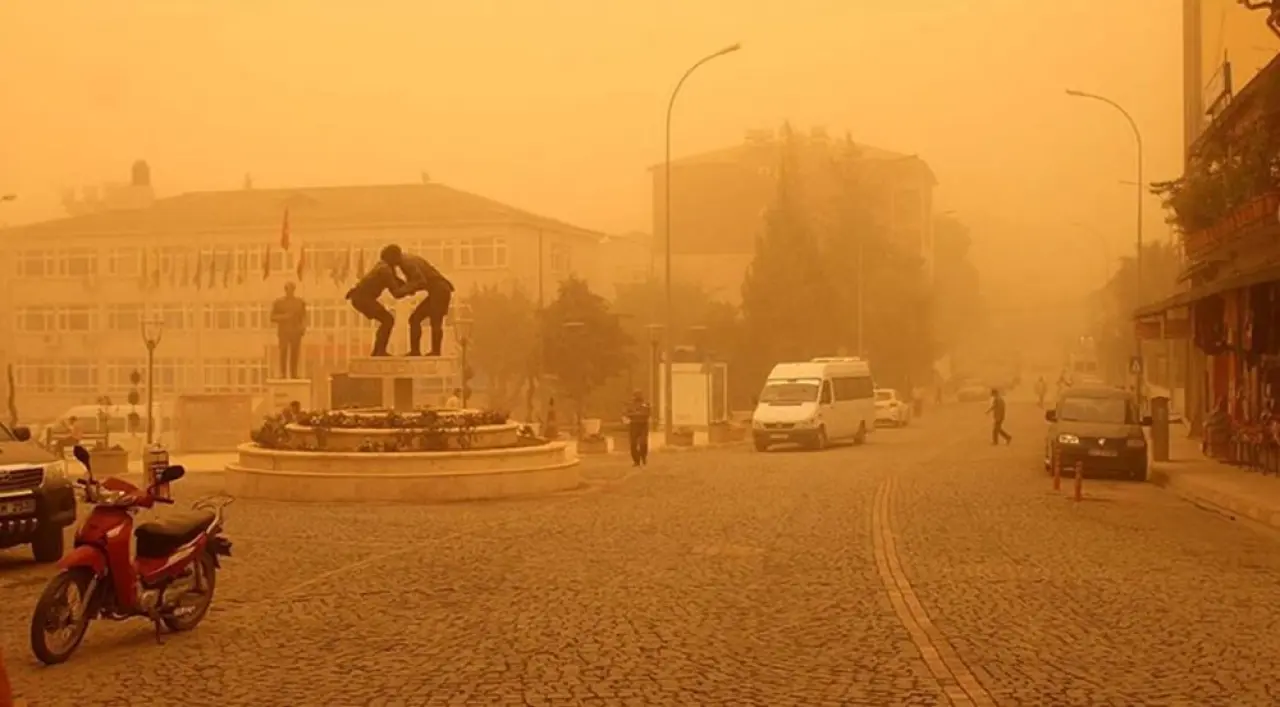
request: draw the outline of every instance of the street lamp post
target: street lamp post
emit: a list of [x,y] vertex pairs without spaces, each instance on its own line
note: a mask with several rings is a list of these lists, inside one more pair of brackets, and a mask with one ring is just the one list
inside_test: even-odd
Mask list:
[[[648,373],[649,379],[647,393],[650,397],[651,405],[656,405],[660,396],[658,375],[659,355],[658,349],[664,325],[656,323],[645,325],[649,335],[649,352]],[[657,428],[658,420],[656,416],[652,416],[650,423],[651,430]]]
[[664,382],[664,425],[665,435],[669,438],[673,431],[672,385],[671,366],[674,351],[673,330],[672,324],[674,313],[672,282],[671,183],[671,136],[672,114],[676,99],[684,83],[695,70],[711,60],[737,51],[741,48],[741,44],[735,43],[719,50],[697,61],[680,78],[671,94],[666,114],[664,183],[665,221],[665,336],[664,347],[666,362],[666,374]]
[[461,408],[466,409],[470,392],[468,377],[468,351],[470,335],[473,322],[469,318],[461,317],[454,320],[453,327],[455,338],[459,346],[460,355],[459,360],[459,388],[461,392],[460,398]]
[[[1129,124],[1134,135],[1136,146],[1136,249],[1135,264],[1137,284],[1137,301],[1140,307],[1143,303],[1143,217],[1142,213],[1143,189],[1143,144],[1140,130],[1136,122],[1129,112],[1113,100],[1099,95],[1071,89],[1067,89],[1066,93],[1070,96],[1095,100],[1107,104],[1122,114]],[[1139,400],[1143,398],[1143,375],[1138,373],[1135,383]],[[1141,340],[1135,339],[1136,355],[1141,359]]]
[[147,399],[146,442],[149,448],[152,444],[154,439],[154,355],[162,337],[164,321],[159,319],[147,319],[142,322],[142,337],[147,350]]

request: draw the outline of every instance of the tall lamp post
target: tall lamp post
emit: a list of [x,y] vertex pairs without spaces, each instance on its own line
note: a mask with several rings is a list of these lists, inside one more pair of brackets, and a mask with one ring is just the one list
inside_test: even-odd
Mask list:
[[[1136,142],[1136,249],[1135,264],[1137,284],[1137,301],[1140,307],[1143,303],[1143,221],[1142,212],[1143,190],[1143,143],[1138,125],[1129,112],[1113,100],[1099,95],[1071,89],[1067,89],[1066,93],[1071,97],[1084,98],[1099,101],[1112,107],[1124,117],[1131,127]],[[1144,383],[1143,374],[1139,372],[1135,383],[1138,399],[1142,400]],[[1135,338],[1136,356],[1141,360],[1142,340]]]
[[162,319],[147,319],[142,322],[142,337],[147,350],[147,374],[146,378],[147,394],[146,442],[149,448],[154,441],[154,363],[155,351],[161,341],[164,323]]
[[461,392],[460,399],[461,407],[466,410],[470,393],[468,375],[468,351],[473,321],[467,317],[454,318],[453,326],[454,334],[460,351],[459,366],[459,388]]
[[671,366],[674,350],[674,333],[672,325],[674,308],[672,284],[671,181],[671,136],[672,114],[676,99],[682,87],[691,74],[704,64],[716,58],[738,51],[742,46],[738,43],[734,43],[702,58],[692,65],[681,77],[671,94],[666,114],[664,183],[665,221],[665,342],[666,374],[664,382],[664,434],[669,438],[673,431],[672,383]]
[[[656,405],[660,396],[658,375],[659,357],[658,347],[661,340],[664,325],[656,323],[645,325],[649,335],[649,359],[648,368],[649,382],[647,395],[649,395],[651,405]],[[649,427],[656,430],[658,422],[657,416],[652,416]]]

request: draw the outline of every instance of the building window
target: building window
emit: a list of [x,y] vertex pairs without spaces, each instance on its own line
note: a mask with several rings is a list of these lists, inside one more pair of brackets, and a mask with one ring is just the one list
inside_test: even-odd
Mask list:
[[96,361],[89,359],[31,359],[17,362],[14,366],[15,382],[20,389],[32,392],[57,393],[98,393],[98,369]]
[[51,250],[27,250],[19,252],[18,261],[18,275],[25,277],[42,277],[55,276],[57,272],[57,263],[56,252]]
[[46,332],[55,330],[56,322],[56,310],[52,307],[24,307],[18,309],[15,318],[15,327],[18,331],[33,332]]
[[126,358],[122,359],[109,359],[106,365],[105,389],[113,395],[125,394],[134,388],[130,379],[132,374],[136,371],[144,377],[138,387],[140,394],[145,395],[145,359],[138,358],[134,359]]
[[507,263],[507,251],[505,238],[488,237],[462,238],[457,245],[457,267],[464,269],[486,269],[506,267]]
[[118,248],[110,251],[107,258],[107,266],[106,271],[108,275],[124,277],[138,277],[141,273],[141,250],[134,248]]
[[267,375],[267,364],[265,359],[216,359],[206,360],[202,373],[205,392],[254,392],[263,388]]
[[111,305],[107,308],[106,317],[106,327],[109,331],[122,332],[140,332],[142,321],[142,309],[140,305],[132,304],[124,304],[122,305]]
[[63,265],[61,274],[71,277],[84,277],[98,274],[98,262],[96,250],[84,248],[76,248],[67,250],[63,259]]
[[553,275],[560,276],[566,275],[570,273],[572,269],[571,247],[567,244],[563,243],[552,243],[549,248],[549,267]]
[[147,319],[155,319],[163,322],[163,331],[178,330],[193,328],[194,320],[194,309],[180,304],[163,304],[154,306],[147,315]]
[[33,332],[84,332],[96,329],[97,313],[94,308],[87,306],[74,306],[70,307],[27,307],[18,309],[15,318],[15,328],[20,331]]
[[96,329],[96,309],[86,306],[72,306],[58,309],[58,327],[59,331],[78,332],[90,331]]

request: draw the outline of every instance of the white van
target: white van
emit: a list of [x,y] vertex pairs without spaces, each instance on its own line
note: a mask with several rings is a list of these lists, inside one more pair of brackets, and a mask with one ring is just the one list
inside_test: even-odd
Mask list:
[[765,451],[774,444],[799,443],[818,449],[825,448],[830,441],[848,440],[860,445],[875,429],[875,388],[868,362],[858,358],[816,358],[809,362],[779,363],[772,370],[759,396],[752,420],[754,446],[759,451]]

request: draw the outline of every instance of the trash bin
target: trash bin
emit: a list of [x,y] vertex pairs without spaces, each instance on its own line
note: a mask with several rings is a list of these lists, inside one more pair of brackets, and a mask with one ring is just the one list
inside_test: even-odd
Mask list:
[[157,484],[158,480],[163,472],[170,464],[170,458],[167,450],[158,444],[152,444],[146,448],[143,457],[143,466],[144,484],[146,488],[151,489],[155,498],[172,501],[169,483]]

